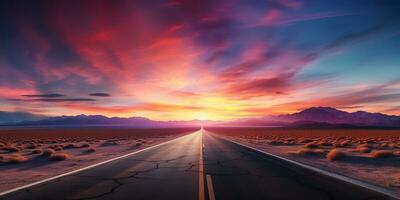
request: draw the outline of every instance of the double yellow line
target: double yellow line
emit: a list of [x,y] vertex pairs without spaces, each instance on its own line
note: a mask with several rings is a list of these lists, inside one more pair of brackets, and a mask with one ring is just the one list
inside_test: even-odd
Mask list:
[[[200,149],[199,168],[199,187],[198,200],[205,200],[205,194],[204,171],[203,151],[204,145],[202,141],[203,135],[203,128],[201,129],[200,138]],[[209,200],[215,200],[215,196],[212,182],[211,175],[207,174],[206,177],[207,186],[208,192]]]

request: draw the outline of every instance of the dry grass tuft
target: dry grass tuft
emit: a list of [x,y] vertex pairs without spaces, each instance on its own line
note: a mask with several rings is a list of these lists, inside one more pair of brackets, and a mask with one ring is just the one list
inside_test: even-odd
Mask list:
[[284,143],[282,141],[276,140],[272,140],[268,142],[268,144],[273,145],[281,145]]
[[33,149],[31,153],[34,154],[42,154],[43,151],[40,149],[34,149],[34,151]]
[[344,158],[345,156],[346,158],[346,154],[342,151],[341,151],[338,149],[332,149],[326,156],[327,159],[331,161],[340,160]]
[[350,145],[350,142],[348,141],[341,141],[343,142],[339,142],[333,143],[333,147],[341,148],[346,147]]
[[119,143],[114,141],[106,141],[101,145],[104,146],[112,146],[119,145]]
[[371,151],[371,149],[367,147],[357,147],[356,150],[357,152],[364,153],[370,153]]
[[52,156],[55,152],[53,149],[45,149],[42,154],[43,156],[48,157]]
[[56,153],[52,155],[51,155],[50,159],[56,161],[60,161],[68,159],[70,157],[69,154],[65,153]]
[[142,143],[136,143],[135,146],[138,147],[142,145]]
[[68,144],[64,146],[63,145],[63,149],[68,149],[75,148],[75,145],[72,143],[70,143]]
[[1,148],[1,150],[6,151],[10,153],[15,152],[19,152],[20,150],[20,149],[14,146],[5,146]]
[[374,151],[371,153],[371,157],[376,158],[385,158],[394,157],[395,155],[393,151],[387,150],[376,150],[378,151]]
[[63,148],[58,146],[53,148],[55,151],[59,151],[63,150]]
[[35,149],[36,147],[36,145],[34,144],[30,144],[24,147],[27,149]]
[[90,147],[90,144],[88,143],[84,143],[79,147],[81,148],[85,148]]
[[296,150],[296,154],[301,155],[325,155],[325,154],[324,150],[318,149],[301,149],[297,151]]
[[84,151],[87,153],[91,153],[96,152],[96,148],[94,147],[90,147],[86,150]]
[[309,139],[300,139],[299,142],[300,143],[304,144],[313,142],[313,140]]
[[16,164],[24,162],[28,159],[27,158],[19,154],[15,155],[13,155],[7,158],[7,162],[12,164]]
[[323,146],[333,146],[333,144],[329,142],[322,141],[318,143],[318,145]]
[[362,147],[371,148],[373,147],[369,144],[361,144],[356,147],[358,148],[364,148]]
[[379,145],[380,147],[385,148],[389,147],[389,144],[387,143],[383,143]]
[[315,143],[311,142],[312,143],[308,143],[303,146],[306,148],[315,149],[319,147],[319,145]]

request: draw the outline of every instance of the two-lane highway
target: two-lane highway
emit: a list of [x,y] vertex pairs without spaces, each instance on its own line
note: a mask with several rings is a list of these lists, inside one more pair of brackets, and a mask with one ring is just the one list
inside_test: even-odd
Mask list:
[[267,155],[220,138],[202,129],[196,132],[159,146],[134,154],[79,172],[71,174],[23,189],[0,196],[0,199],[14,200],[19,199],[36,199],[40,200],[53,199],[149,199],[198,200],[269,199],[305,199],[309,200],[338,199],[392,199],[387,196],[343,181],[319,174],[313,171]]

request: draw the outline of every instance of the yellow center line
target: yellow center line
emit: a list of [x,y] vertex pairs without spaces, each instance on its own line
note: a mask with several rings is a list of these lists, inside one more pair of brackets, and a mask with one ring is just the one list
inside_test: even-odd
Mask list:
[[199,188],[198,199],[201,200],[205,200],[204,180],[203,171],[204,173],[203,158],[203,148],[202,150],[203,145],[202,141],[203,129],[201,129],[200,138],[200,150],[199,167]]
[[208,175],[206,175],[207,187],[209,196],[209,200],[215,200],[215,196],[212,182],[211,175],[206,174]]

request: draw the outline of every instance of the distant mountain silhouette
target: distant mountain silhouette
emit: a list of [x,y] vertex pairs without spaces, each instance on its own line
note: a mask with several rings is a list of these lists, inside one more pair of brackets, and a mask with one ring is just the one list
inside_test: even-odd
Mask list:
[[281,115],[274,115],[255,118],[249,118],[230,121],[203,121],[199,120],[181,121],[156,121],[141,117],[132,117],[128,118],[112,117],[111,118],[100,115],[88,115],[66,116],[52,117],[39,120],[35,120],[40,116],[35,116],[28,113],[15,114],[10,116],[20,116],[23,121],[17,122],[16,118],[5,118],[4,112],[0,112],[0,122],[4,125],[20,126],[31,125],[35,126],[62,125],[82,126],[101,125],[120,125],[138,127],[168,127],[201,125],[242,126],[276,126],[299,127],[386,127],[395,127],[400,128],[400,116],[391,115],[387,115],[380,113],[371,113],[363,111],[351,112],[347,112],[329,107],[312,107],[296,113]]
[[300,112],[287,115],[282,115],[275,117],[281,121],[292,122],[306,121],[311,122],[320,122],[334,124],[346,124],[360,126],[400,126],[400,116],[387,115],[380,113],[370,113],[363,111],[359,111],[350,113],[333,108],[329,107],[313,107],[304,110]]
[[248,125],[255,126],[277,126],[300,127],[327,127],[325,128],[334,127],[400,127],[400,116],[388,115],[380,113],[371,113],[363,111],[352,112],[352,113],[343,111],[329,107],[312,107],[296,113],[281,115],[274,115],[256,118],[242,119],[223,123],[223,125],[240,126],[244,126]]
[[141,117],[128,117],[130,118],[111,117],[111,118],[100,115],[79,115],[75,116],[66,116],[50,117],[45,119],[32,121],[26,121],[6,123],[2,125],[11,126],[50,126],[54,125],[71,126],[83,126],[106,125],[120,125],[136,127],[166,127],[189,126],[194,126],[200,125],[204,123],[211,123],[212,121],[191,120],[189,121],[157,121],[151,120],[147,118]]
[[12,112],[0,111],[0,124],[6,123],[10,123],[30,120],[28,121],[34,120],[38,120],[46,118],[45,116],[37,115],[32,114],[27,112]]

